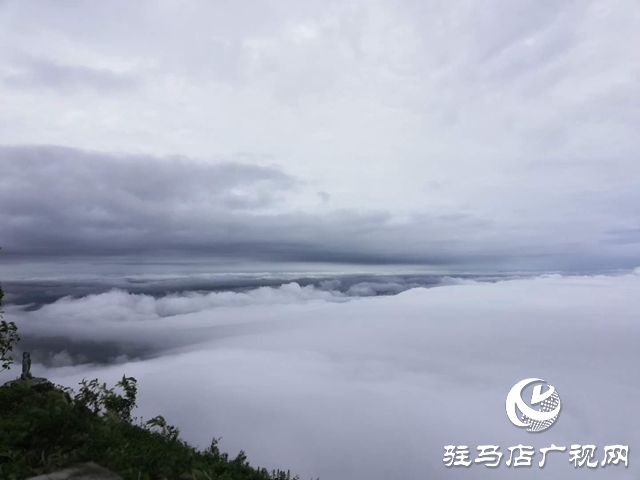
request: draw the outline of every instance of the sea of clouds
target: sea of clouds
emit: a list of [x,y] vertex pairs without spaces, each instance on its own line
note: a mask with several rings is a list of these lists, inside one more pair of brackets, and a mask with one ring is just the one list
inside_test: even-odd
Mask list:
[[[629,465],[593,469],[587,475],[604,479],[637,479],[640,475],[640,418],[636,412],[640,402],[640,273],[615,276],[547,276],[496,281],[441,279],[435,288],[387,286],[379,290],[382,281],[342,284],[334,278],[304,285],[296,282],[232,291],[185,291],[158,295],[119,288],[86,295],[64,296],[41,306],[16,301],[5,307],[5,319],[17,322],[23,339],[21,346],[34,352],[33,374],[72,387],[84,378],[97,378],[112,384],[125,374],[139,380],[138,415],[147,419],[159,414],[181,429],[183,438],[204,448],[215,437],[222,437],[221,448],[234,456],[242,448],[253,465],[289,469],[305,478],[320,476],[323,480],[538,478],[583,479],[587,472],[570,464],[568,451],[573,444],[596,444],[598,460],[606,444],[630,445]],[[505,413],[505,398],[512,385],[527,377],[543,378],[557,388],[563,407],[558,422],[546,432],[531,434],[510,424]],[[500,467],[445,468],[443,461],[444,445],[469,445],[474,459],[477,445],[497,444],[505,454]],[[550,453],[544,470],[537,466],[541,454],[536,453],[532,468],[506,468],[507,447],[523,444],[539,447],[568,446],[566,453]],[[10,302],[21,295],[5,285]],[[2,382],[17,374],[17,367],[0,377]]]

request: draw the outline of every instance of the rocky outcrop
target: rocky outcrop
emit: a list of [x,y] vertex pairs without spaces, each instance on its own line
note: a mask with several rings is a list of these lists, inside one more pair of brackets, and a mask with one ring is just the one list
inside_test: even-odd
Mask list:
[[50,384],[53,385],[45,378],[37,377],[33,377],[28,379],[19,378],[15,380],[9,381],[4,384],[3,387],[10,387],[19,384],[34,387],[42,386]]

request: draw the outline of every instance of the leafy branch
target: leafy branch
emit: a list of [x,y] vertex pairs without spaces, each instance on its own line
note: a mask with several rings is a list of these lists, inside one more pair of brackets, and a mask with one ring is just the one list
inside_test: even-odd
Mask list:
[[[9,354],[12,352],[15,345],[20,339],[19,335],[17,333],[17,327],[14,322],[8,322],[2,319],[0,322],[0,372],[10,369],[13,362],[13,357]],[[2,288],[0,286],[0,308],[1,308],[4,295]],[[1,314],[4,313],[1,309],[0,312],[0,319],[3,318]]]

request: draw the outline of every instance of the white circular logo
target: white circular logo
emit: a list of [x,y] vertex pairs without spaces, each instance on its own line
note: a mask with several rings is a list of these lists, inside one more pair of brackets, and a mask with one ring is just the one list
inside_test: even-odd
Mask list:
[[[527,432],[540,432],[546,430],[554,424],[558,417],[561,407],[561,403],[560,398],[554,387],[543,380],[538,378],[529,378],[516,383],[509,392],[506,399],[506,412],[509,419],[516,427],[528,427]],[[534,382],[540,382],[547,385],[548,389],[542,394],[542,384],[535,385],[531,397],[530,406],[526,404],[522,398],[522,393],[523,389]],[[540,404],[539,410],[535,410],[532,406]],[[522,416],[518,417],[517,409],[521,411]]]

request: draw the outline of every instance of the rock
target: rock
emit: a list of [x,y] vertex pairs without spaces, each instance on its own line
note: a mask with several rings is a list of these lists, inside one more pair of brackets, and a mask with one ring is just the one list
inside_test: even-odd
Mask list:
[[64,400],[68,404],[72,404],[73,400],[69,392],[53,384],[45,378],[38,377],[34,377],[27,380],[20,378],[4,383],[0,388],[25,387],[32,389],[35,392],[43,394],[50,392],[57,392]]
[[34,378],[26,379],[18,378],[18,379],[6,382],[2,387],[10,387],[17,384],[30,386],[31,387],[37,387],[51,383],[46,378],[38,377],[32,377]]
[[87,463],[49,474],[33,477],[27,480],[123,480],[121,477],[98,465],[92,462]]

